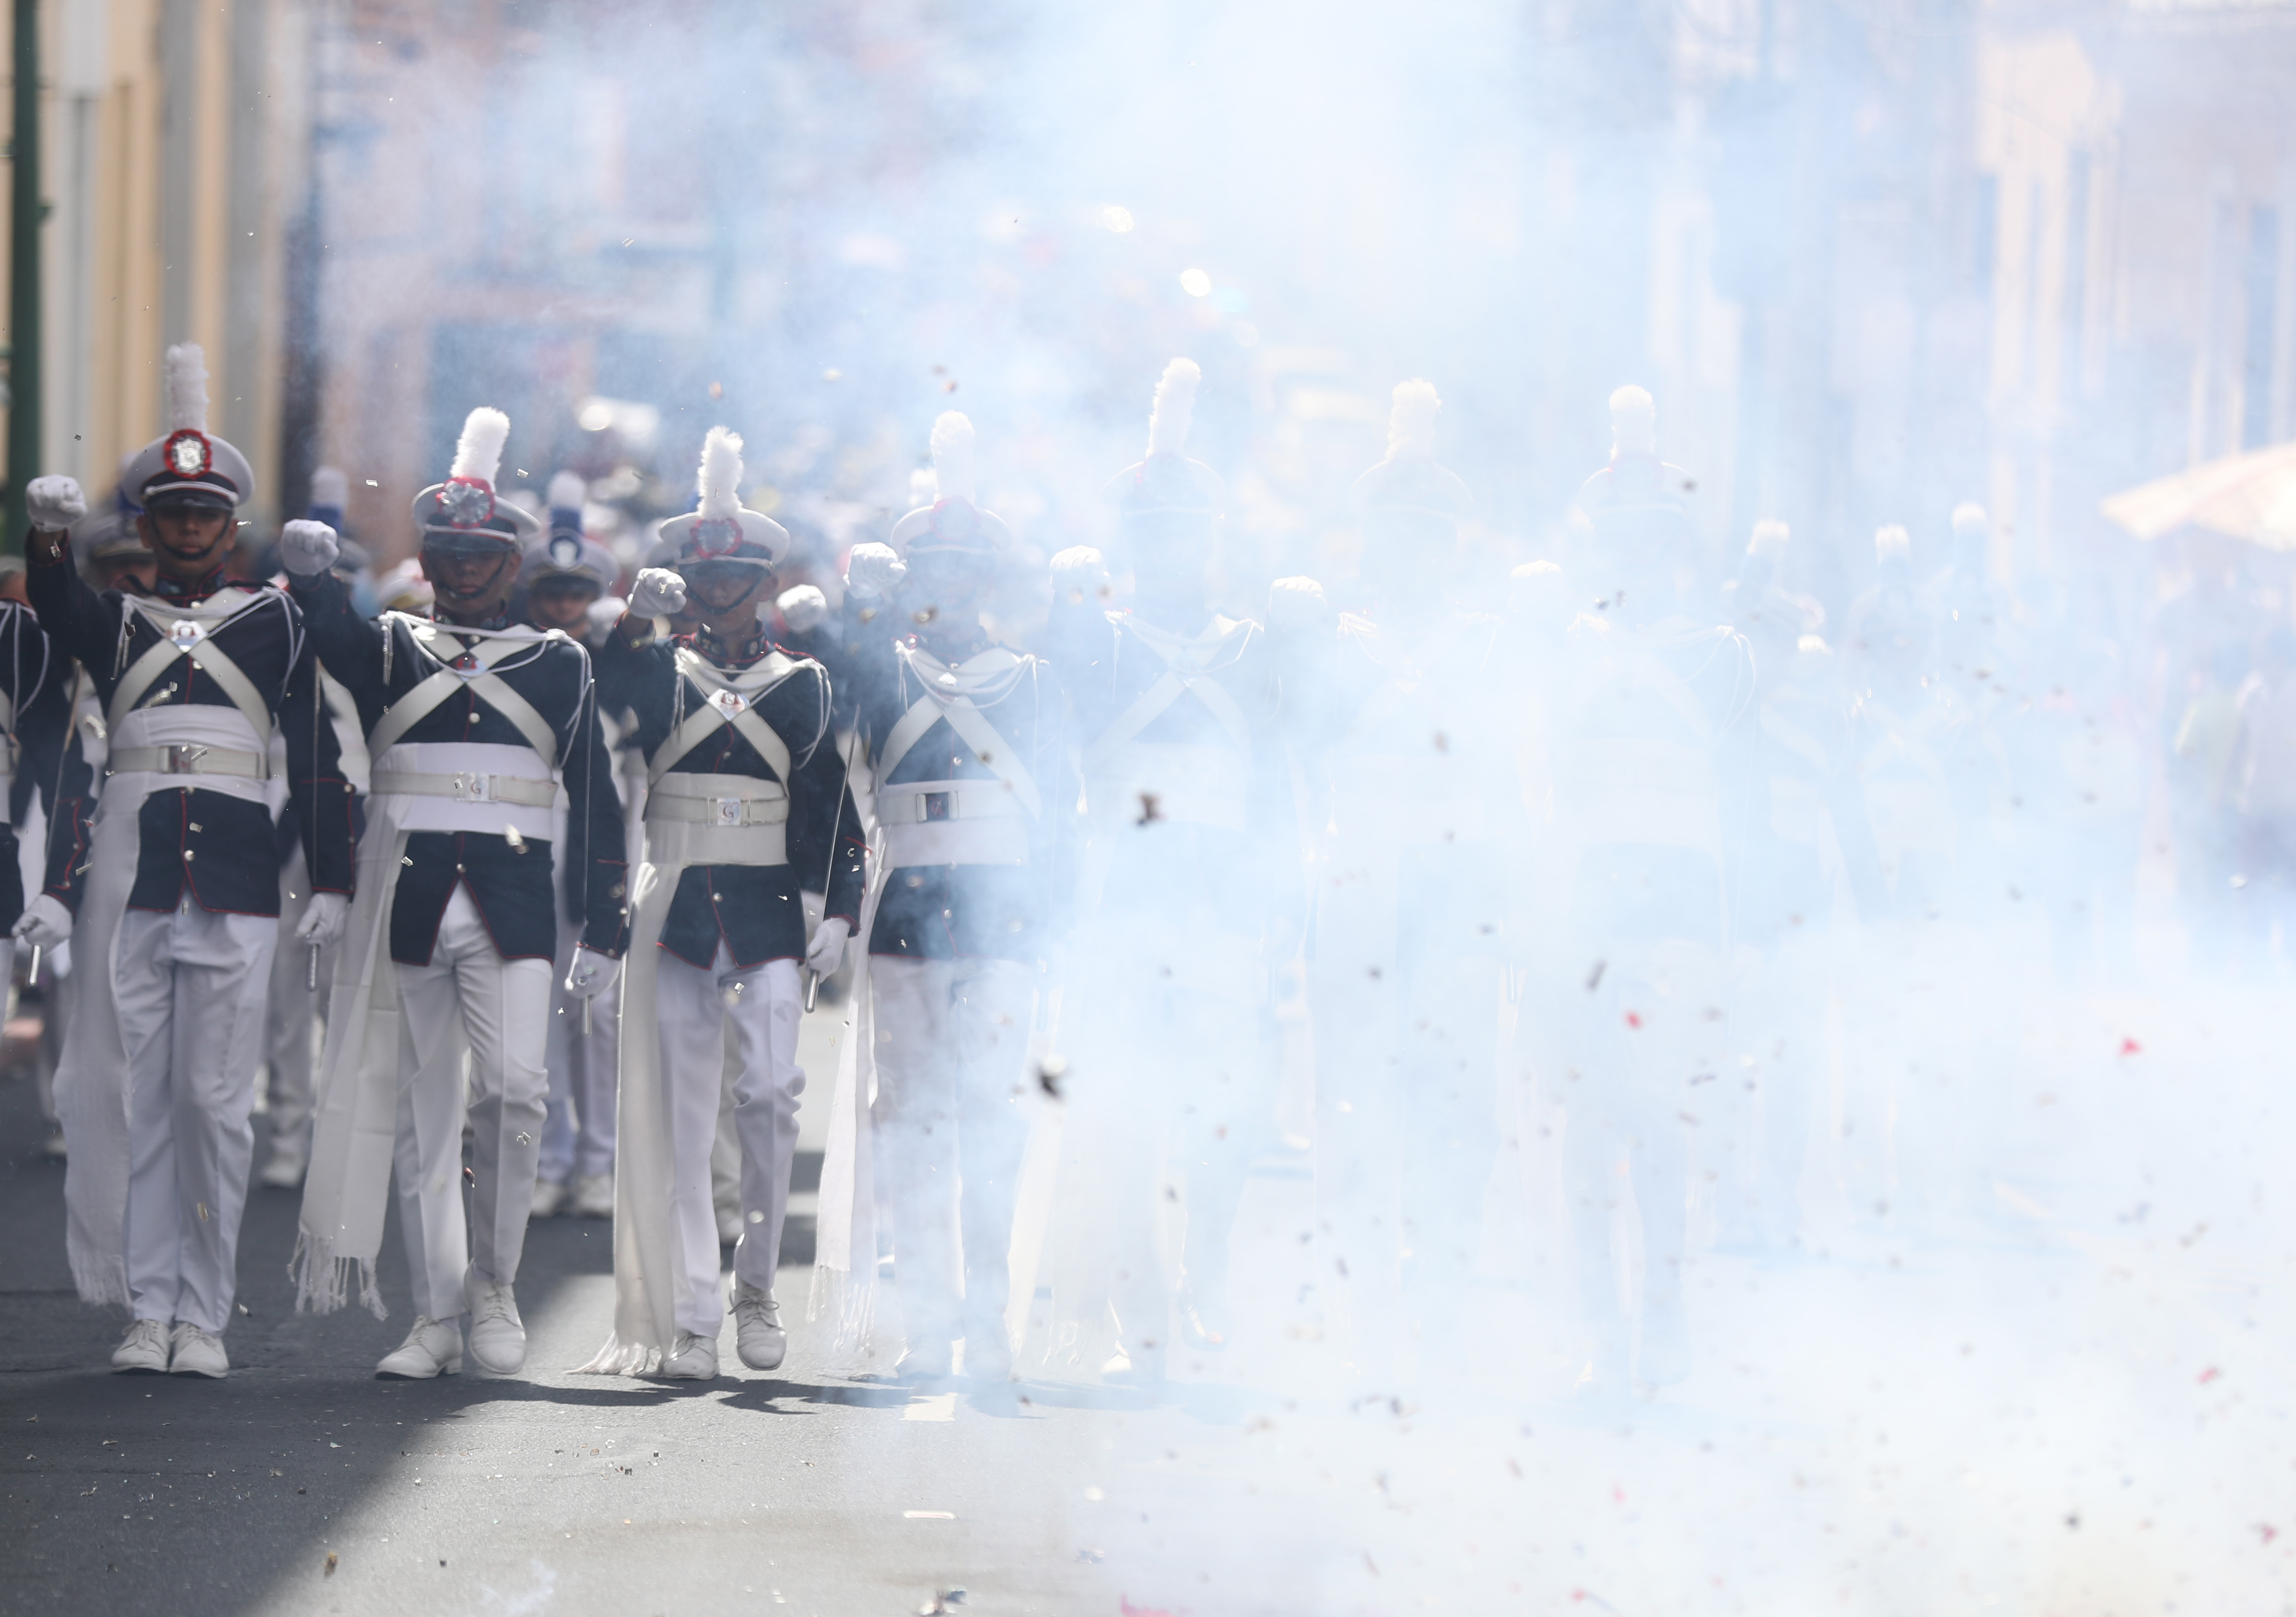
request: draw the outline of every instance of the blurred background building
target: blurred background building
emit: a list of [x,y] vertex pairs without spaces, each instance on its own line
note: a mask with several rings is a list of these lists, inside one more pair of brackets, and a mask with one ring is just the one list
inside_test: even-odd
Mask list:
[[1348,571],[1347,482],[1380,454],[1388,387],[1424,373],[1447,399],[1441,449],[1478,490],[1497,556],[1556,552],[1571,491],[1607,455],[1603,396],[1630,380],[1658,394],[1666,456],[1687,468],[1718,570],[1760,515],[1794,525],[1794,581],[1834,603],[1863,587],[1876,524],[1901,521],[1940,560],[1956,501],[1992,506],[1996,568],[2017,584],[2108,565],[2142,593],[2143,559],[2096,514],[2113,489],[2294,433],[2296,6],[2266,0],[1452,0],[1406,9],[1168,0],[1128,8],[855,0],[46,0],[42,31],[45,464],[101,484],[122,450],[158,430],[158,350],[185,337],[208,345],[222,431],[257,452],[262,521],[297,508],[319,459],[351,472],[354,527],[397,554],[407,496],[441,473],[464,410],[491,401],[512,413],[514,481],[578,466],[631,555],[644,519],[682,505],[694,446],[718,419],[749,436],[754,492],[825,554],[903,504],[934,412],[957,405],[980,423],[991,498],[1046,551],[1092,535],[1098,482],[1136,455],[1148,391],[1165,357],[1193,353],[1209,375],[1195,445],[1237,488],[1240,592],[1282,570]]

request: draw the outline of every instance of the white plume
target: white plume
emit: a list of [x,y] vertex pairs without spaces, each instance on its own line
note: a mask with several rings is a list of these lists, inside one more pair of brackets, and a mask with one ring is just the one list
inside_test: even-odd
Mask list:
[[586,484],[579,475],[569,471],[561,471],[554,475],[548,486],[547,503],[550,508],[579,511],[586,502]]
[[209,403],[208,390],[209,377],[202,348],[194,342],[168,347],[165,357],[165,390],[169,431],[189,429],[206,431]]
[[1951,519],[1952,527],[1956,535],[1971,533],[1985,534],[1988,528],[1988,516],[1984,507],[1972,502],[1964,502],[1954,508]]
[[1390,461],[1405,455],[1432,458],[1435,420],[1441,406],[1439,398],[1432,383],[1422,378],[1398,382],[1393,390],[1387,456]]
[[1755,522],[1749,546],[1749,554],[1773,562],[1782,557],[1789,543],[1790,530],[1787,523],[1773,519],[1764,519]]
[[348,478],[340,469],[330,466],[322,466],[315,469],[311,476],[310,504],[329,506],[340,510],[348,506]]
[[931,431],[931,448],[939,498],[976,502],[974,459],[975,431],[968,417],[959,411],[947,411],[939,415]]
[[1886,563],[1894,560],[1906,560],[1910,554],[1910,537],[1907,529],[1902,525],[1890,524],[1877,529],[1874,538],[1876,562]]
[[449,477],[473,478],[492,486],[496,479],[510,426],[509,417],[499,409],[481,406],[470,411],[459,439]]
[[939,499],[938,480],[931,468],[915,468],[910,473],[908,509],[914,510],[931,506]]
[[1610,396],[1609,406],[1613,425],[1615,449],[1622,452],[1652,454],[1656,453],[1655,406],[1652,395],[1643,388],[1631,384],[1620,387]]
[[701,456],[698,485],[700,498],[698,514],[705,521],[732,520],[740,507],[739,485],[743,472],[742,439],[723,426],[713,426],[707,434]]
[[1183,454],[1192,423],[1195,398],[1202,373],[1195,361],[1183,357],[1170,360],[1159,381],[1152,406],[1148,454]]

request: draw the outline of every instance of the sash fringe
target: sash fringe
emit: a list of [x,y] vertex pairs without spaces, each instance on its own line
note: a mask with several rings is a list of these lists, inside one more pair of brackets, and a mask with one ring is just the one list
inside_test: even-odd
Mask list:
[[352,1270],[357,1269],[359,1282],[359,1302],[380,1321],[389,1317],[380,1294],[374,1261],[334,1254],[332,1242],[299,1231],[297,1244],[287,1271],[296,1286],[296,1311],[325,1314],[340,1310],[349,1300]]
[[127,1306],[129,1301],[125,1276],[124,1254],[91,1249],[74,1235],[67,1239],[68,1258],[77,1291],[82,1301],[94,1306]]
[[637,1377],[652,1375],[659,1370],[662,1357],[660,1350],[637,1342],[625,1342],[618,1333],[610,1333],[605,1343],[591,1359],[573,1370],[574,1375],[613,1375]]

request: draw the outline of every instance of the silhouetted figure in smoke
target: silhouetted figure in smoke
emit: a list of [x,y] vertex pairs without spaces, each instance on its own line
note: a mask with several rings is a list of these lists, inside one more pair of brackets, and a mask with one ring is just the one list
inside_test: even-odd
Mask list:
[[2232,762],[2238,730],[2237,694],[2256,663],[2271,620],[2234,542],[2192,529],[2182,537],[2191,566],[2189,586],[2161,604],[2152,624],[2152,648],[2162,694],[2160,719],[2178,903],[2190,933],[2190,945],[2195,963],[2221,964],[2234,932],[2234,876],[2239,875]]
[[2231,771],[2239,829],[2241,884],[2236,903],[2245,939],[2259,958],[2270,949],[2276,929],[2284,958],[2296,957],[2296,631],[2283,626],[2267,636],[2259,667],[2240,691],[2238,744]]
[[[867,991],[857,1001],[853,1044],[874,1063],[882,1205],[891,1228],[906,1347],[900,1373],[926,1380],[947,1375],[961,1336],[966,1375],[979,1382],[1009,1379],[1008,1258],[1026,1120],[1020,1108],[1034,996],[1045,964],[1067,932],[1077,791],[1070,764],[1065,694],[1046,662],[996,642],[984,624],[984,608],[1021,562],[1012,529],[974,500],[972,425],[960,413],[946,412],[932,431],[938,499],[896,522],[886,544],[857,546],[848,563],[848,609],[873,614],[872,631],[854,634],[860,721],[873,771],[882,857],[861,923],[868,955]],[[857,1241],[847,1274],[865,1285],[875,1255]]]
[[1156,391],[1145,459],[1119,473],[1105,491],[1119,513],[1116,567],[1133,579],[1129,612],[1107,611],[1099,553],[1078,548],[1055,556],[1051,645],[1073,704],[1087,809],[1075,993],[1066,1019],[1074,1061],[1065,1154],[1083,1178],[1082,1211],[1119,1325],[1119,1351],[1103,1369],[1110,1378],[1161,1379],[1175,1304],[1155,1250],[1163,1184],[1185,1204],[1177,1305],[1182,1339],[1200,1350],[1224,1348],[1229,1335],[1228,1244],[1251,1154],[1268,1141],[1273,1109],[1262,1025],[1268,1004],[1269,940],[1280,933],[1296,944],[1300,891],[1296,819],[1278,722],[1276,671],[1260,626],[1219,614],[1207,602],[1226,488],[1215,472],[1184,453],[1200,369],[1185,358],[1168,365]]
[[1722,1239],[1727,1244],[1790,1247],[1799,1239],[1799,1186],[1818,1071],[1837,886],[1844,875],[1844,830],[1853,840],[1863,832],[1848,775],[1848,705],[1834,656],[1822,637],[1823,607],[1783,588],[1777,577],[1790,536],[1784,522],[1758,522],[1733,594],[1734,626],[1752,649],[1756,678],[1755,707],[1727,788],[1744,796],[1729,862],[1732,933],[1748,955],[1735,1005],[1740,1055],[1717,1079],[1718,1097],[1732,1120],[1721,1136],[1742,1161],[1726,1155],[1719,1212]]
[[2046,899],[2055,965],[2066,982],[2093,982],[2099,966],[2122,975],[2133,968],[2134,904],[2149,768],[2128,664],[2108,592],[2099,579],[2082,575],[2060,592],[2056,618],[2037,647],[2032,709],[2019,736],[2020,792],[2031,835],[2026,864]]
[[[1566,1154],[1582,1305],[1595,1340],[1585,1386],[1603,1391],[1679,1382],[1691,1366],[1682,1273],[1688,1185],[1684,1118],[1717,1115],[1711,1089],[1736,1047],[1724,994],[1730,920],[1725,889],[1734,783],[1747,777],[1725,761],[1754,700],[1753,662],[1743,637],[1682,612],[1675,579],[1693,562],[1694,537],[1680,497],[1685,479],[1656,456],[1654,406],[1646,391],[1628,386],[1613,394],[1614,458],[1583,487],[1578,506],[1590,529],[1570,570],[1595,595],[1595,612],[1572,629],[1578,679],[1558,773],[1557,832],[1570,852],[1564,924],[1577,948],[1570,975],[1541,985],[1558,1069],[1554,1088],[1567,1117]],[[1639,1252],[1634,1251],[1623,1215],[1639,1221]],[[1621,1295],[1622,1274],[1639,1276]]]
[[1388,456],[1354,486],[1365,525],[1359,609],[1331,620],[1313,580],[1279,579],[1270,617],[1288,656],[1286,688],[1308,781],[1312,918],[1308,981],[1316,1057],[1316,1209],[1332,1231],[1331,1264],[1318,1282],[1350,1298],[1354,1374],[1376,1386],[1403,1335],[1417,1335],[1423,1373],[1452,1367],[1464,1346],[1460,1309],[1480,1244],[1481,1204],[1496,1150],[1496,1042],[1507,963],[1505,858],[1523,842],[1520,794],[1512,778],[1499,618],[1455,598],[1460,526],[1472,499],[1463,482],[1432,458],[1435,390],[1415,380],[1397,387]]

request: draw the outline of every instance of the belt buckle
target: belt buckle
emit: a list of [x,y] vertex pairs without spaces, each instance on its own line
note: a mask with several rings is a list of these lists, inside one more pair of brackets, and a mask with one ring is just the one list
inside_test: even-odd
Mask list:
[[949,792],[922,793],[922,818],[927,821],[947,820],[953,817],[954,798],[955,793]]
[[198,773],[197,765],[209,750],[207,745],[190,743],[170,743],[166,748],[168,762],[166,772],[171,775]]
[[456,775],[456,799],[468,802],[483,803],[495,801],[494,777],[489,774],[469,773]]
[[739,827],[744,823],[744,802],[742,799],[720,797],[711,800],[714,806],[714,825],[722,827]]

